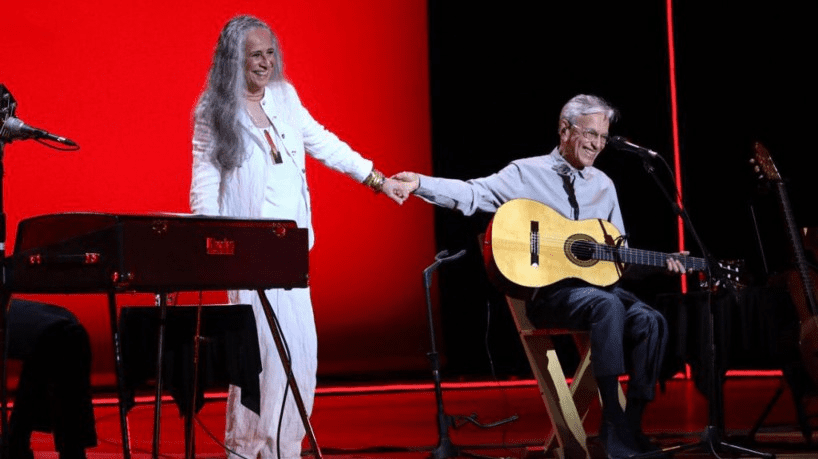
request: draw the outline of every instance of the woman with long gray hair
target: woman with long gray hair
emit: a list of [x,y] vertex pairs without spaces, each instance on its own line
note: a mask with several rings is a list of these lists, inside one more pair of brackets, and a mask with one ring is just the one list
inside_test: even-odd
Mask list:
[[[193,170],[189,204],[193,213],[259,219],[293,219],[300,227],[309,229],[309,246],[314,241],[309,190],[307,186],[305,154],[402,204],[404,198],[396,183],[374,168],[372,161],[364,158],[314,120],[301,103],[293,86],[284,78],[279,41],[268,25],[252,16],[237,16],[225,25],[218,40],[206,87],[196,107],[193,142]],[[286,378],[258,297],[251,291],[231,291],[230,301],[237,304],[252,304],[256,319],[263,369],[260,379],[261,396],[260,413],[256,413],[241,404],[240,388],[231,385],[228,398],[225,441],[230,457],[239,456],[252,459],[299,458],[305,431],[292,396],[287,398],[280,423]],[[276,289],[266,291],[288,343],[293,372],[308,411],[312,409],[316,382],[317,340],[309,288],[288,290]]]

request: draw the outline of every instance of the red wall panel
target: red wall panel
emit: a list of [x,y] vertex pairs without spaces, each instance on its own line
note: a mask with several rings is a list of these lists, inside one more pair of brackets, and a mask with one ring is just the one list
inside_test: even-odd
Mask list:
[[[197,1],[164,2],[155,0],[121,4],[94,0],[48,4],[13,2],[4,6],[3,44],[0,48],[0,78],[18,102],[17,117],[29,124],[75,140],[82,148],[75,152],[57,152],[32,141],[17,141],[5,146],[5,207],[8,218],[7,252],[11,253],[17,222],[33,215],[74,211],[94,211],[118,213],[187,212],[191,157],[191,110],[203,86],[218,33],[226,21],[235,14],[253,14],[268,22],[280,35],[287,74],[314,116],[388,174],[404,170],[431,171],[426,2],[422,0],[387,2],[376,0],[332,0],[297,2]],[[425,367],[428,336],[421,272],[434,258],[432,207],[413,201],[401,207],[313,161],[307,174],[313,191],[316,244],[311,254],[311,277],[319,338],[320,374],[379,372]],[[95,355],[94,368],[97,378],[110,377],[112,362],[105,297],[89,295],[36,297],[71,308],[89,330]],[[151,295],[120,295],[120,304],[152,304]],[[180,302],[197,302],[197,294],[180,295]],[[222,301],[223,294],[208,294],[205,301]]]

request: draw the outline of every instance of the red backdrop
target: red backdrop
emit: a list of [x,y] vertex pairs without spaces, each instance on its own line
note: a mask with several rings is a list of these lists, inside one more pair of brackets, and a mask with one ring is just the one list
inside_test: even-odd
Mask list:
[[[237,14],[253,14],[268,22],[281,38],[286,72],[314,116],[388,174],[404,170],[430,171],[430,154],[426,1],[336,0],[285,2],[145,1],[121,4],[98,0],[82,2],[57,2],[44,6],[35,2],[9,2],[3,9],[3,44],[0,48],[0,78],[18,102],[16,116],[28,124],[75,140],[82,148],[75,152],[57,152],[32,141],[10,143],[5,147],[5,207],[8,218],[7,253],[12,253],[17,222],[29,216],[72,211],[94,211],[118,213],[187,212],[191,159],[191,110],[203,86],[218,33],[227,20]],[[402,207],[312,160],[308,174],[313,194],[316,244],[311,254],[311,278],[319,339],[320,374],[345,374],[425,368],[428,337],[421,272],[434,258],[432,207],[413,201]],[[91,295],[34,297],[66,306],[86,325],[92,338],[96,382],[111,377],[112,359],[105,297]],[[153,304],[151,295],[120,295],[120,304]],[[181,302],[196,301],[196,294],[181,295]],[[222,301],[223,294],[210,294],[207,301]]]

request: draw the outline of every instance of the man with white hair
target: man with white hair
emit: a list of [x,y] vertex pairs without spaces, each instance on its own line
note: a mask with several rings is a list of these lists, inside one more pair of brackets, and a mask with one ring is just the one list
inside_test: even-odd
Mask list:
[[[577,279],[566,279],[538,289],[527,303],[527,314],[535,325],[576,328],[590,331],[592,364],[602,400],[603,412],[600,436],[609,458],[621,458],[657,449],[642,432],[641,423],[646,404],[654,398],[656,385],[667,342],[667,324],[663,315],[617,285],[598,287]],[[465,181],[432,177],[410,172],[397,173],[393,178],[404,182],[403,195],[414,194],[433,204],[471,215],[478,211],[494,212],[507,201],[524,197],[545,204],[570,220],[603,219],[612,223],[622,234],[626,234],[615,187],[611,179],[592,165],[607,143],[610,123],[616,119],[617,111],[603,99],[590,95],[577,95],[564,105],[558,121],[559,145],[546,155],[516,160],[498,172],[486,177]],[[627,406],[623,411],[618,401],[618,376],[629,373]],[[672,272],[684,272],[684,267],[676,258],[669,257],[667,269]]]

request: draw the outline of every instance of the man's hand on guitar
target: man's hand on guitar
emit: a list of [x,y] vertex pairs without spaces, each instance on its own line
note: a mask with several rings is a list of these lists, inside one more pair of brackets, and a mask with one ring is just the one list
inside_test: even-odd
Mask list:
[[[667,257],[666,268],[669,273],[673,273],[680,274],[685,273],[685,267],[683,263],[679,260],[679,257],[684,257],[689,255],[689,251],[685,251],[672,254]],[[689,273],[693,271],[693,269],[688,269],[687,272]]]

